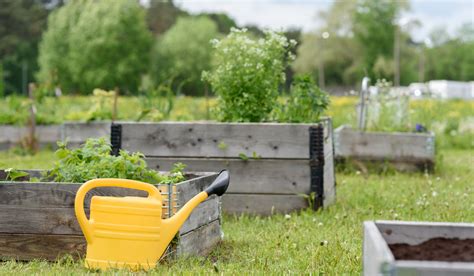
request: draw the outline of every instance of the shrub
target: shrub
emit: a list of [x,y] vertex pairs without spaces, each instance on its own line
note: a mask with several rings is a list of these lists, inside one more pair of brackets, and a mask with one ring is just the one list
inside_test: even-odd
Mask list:
[[48,17],[48,29],[44,34],[39,49],[39,58],[40,70],[38,77],[40,81],[59,86],[66,92],[70,91],[88,93],[98,86],[108,89],[119,87],[122,92],[137,90],[142,73],[146,70],[151,44],[151,35],[145,23],[145,14],[144,10],[137,1],[127,0],[104,0],[100,1],[88,0],[69,1]]
[[290,42],[282,34],[269,31],[265,33],[265,37],[257,40],[252,38],[247,34],[246,29],[232,29],[230,34],[222,40],[212,40],[215,50],[213,58],[213,70],[203,73],[203,79],[209,82],[218,97],[218,106],[217,110],[218,118],[222,121],[258,122],[268,120],[272,111],[277,104],[278,90],[285,80],[286,59],[291,58],[288,48],[295,45],[295,41]]
[[212,48],[210,40],[217,37],[219,35],[216,24],[209,18],[202,16],[200,17],[188,17],[178,18],[177,22],[165,33],[160,38],[157,42],[153,50],[151,70],[151,75],[156,85],[172,79],[180,85],[181,85],[185,94],[194,95],[203,95],[204,86],[200,78],[202,70],[209,70]]
[[277,121],[281,122],[306,123],[317,122],[322,114],[327,108],[330,102],[329,95],[318,87],[310,75],[296,76],[291,86],[290,94],[288,99],[276,112]]
[[154,170],[148,169],[143,154],[137,152],[131,154],[121,149],[119,156],[110,155],[111,145],[103,138],[98,139],[88,139],[84,145],[80,148],[74,149],[68,149],[66,143],[58,143],[59,148],[56,152],[56,155],[59,159],[47,176],[55,182],[67,182],[80,183],[97,178],[121,178],[141,181],[153,184],[164,183],[176,183],[182,181],[184,177],[182,172],[184,165],[180,163],[176,163],[170,175],[164,175]]

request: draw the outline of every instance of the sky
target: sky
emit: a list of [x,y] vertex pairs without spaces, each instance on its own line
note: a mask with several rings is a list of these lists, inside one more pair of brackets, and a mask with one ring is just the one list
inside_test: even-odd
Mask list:
[[[296,27],[301,28],[305,31],[312,31],[322,23],[317,20],[317,13],[322,10],[327,10],[334,0],[175,0],[175,4],[192,13],[207,12],[224,12],[233,18],[240,25],[257,25],[264,28],[285,29],[292,27]],[[445,26],[450,34],[453,34],[457,27],[466,22],[474,23],[474,0],[410,0],[411,10],[402,15],[403,18],[411,19],[415,18],[422,22],[422,26],[418,28],[411,28],[410,32],[415,41],[423,41],[434,28],[441,26]]]

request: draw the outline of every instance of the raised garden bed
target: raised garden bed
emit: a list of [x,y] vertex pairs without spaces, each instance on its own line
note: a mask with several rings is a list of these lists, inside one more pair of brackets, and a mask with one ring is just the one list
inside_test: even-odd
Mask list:
[[[73,147],[77,147],[85,142],[89,138],[110,137],[110,122],[91,122],[87,123],[73,122],[68,122],[60,125],[40,125],[36,126],[36,137],[39,147],[42,148],[48,147],[55,148],[57,141],[68,141],[69,146]],[[6,150],[16,146],[20,145],[22,139],[28,135],[29,128],[25,126],[0,125],[0,150]]]
[[435,161],[435,135],[432,133],[406,133],[396,132],[392,133],[380,132],[366,132],[355,130],[348,126],[341,126],[334,131],[335,143],[335,156],[336,160],[343,161],[370,162],[378,164],[389,163],[399,170],[406,171],[433,169]]
[[[5,181],[5,173],[0,170],[0,258],[22,260],[41,259],[54,260],[65,254],[69,254],[75,257],[83,256],[86,248],[86,242],[76,219],[74,211],[74,201],[76,192],[81,184],[63,183],[42,183]],[[179,230],[178,237],[165,254],[168,257],[188,255],[205,255],[222,239],[220,197],[212,196],[197,207]],[[217,173],[197,173],[186,175],[187,180],[173,185],[158,185],[163,197],[172,201],[164,200],[163,213],[164,218],[168,217],[173,214],[190,199],[210,185],[217,176]],[[85,209],[88,217],[90,200],[93,195],[110,196],[146,196],[145,192],[134,190],[118,188],[97,188],[88,193],[85,202]],[[38,175],[38,172],[31,172],[31,176]]]
[[440,223],[418,222],[386,221],[364,222],[364,275],[474,275],[474,224],[466,223]]
[[169,170],[174,162],[183,162],[190,171],[211,171],[227,169],[232,176],[232,183],[223,198],[223,211],[230,213],[248,213],[268,215],[277,212],[284,213],[308,207],[308,195],[314,195],[313,205],[315,209],[333,204],[336,195],[333,156],[333,141],[331,120],[326,118],[319,123],[313,124],[244,123],[188,122],[136,123],[121,123],[112,125],[111,138],[113,151],[124,149],[133,152],[138,151],[145,154],[149,166],[154,169]]

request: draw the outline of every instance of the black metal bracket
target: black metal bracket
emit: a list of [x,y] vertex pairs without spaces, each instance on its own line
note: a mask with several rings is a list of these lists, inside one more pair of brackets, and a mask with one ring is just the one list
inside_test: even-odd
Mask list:
[[314,197],[313,208],[316,210],[323,207],[324,193],[324,127],[322,123],[315,126],[311,126],[309,129],[309,145],[310,167],[310,193],[313,194],[314,192]]
[[122,145],[121,146],[122,138],[122,125],[120,124],[116,124],[112,123],[111,126],[111,134],[110,138],[111,144],[111,154],[115,156],[118,156]]

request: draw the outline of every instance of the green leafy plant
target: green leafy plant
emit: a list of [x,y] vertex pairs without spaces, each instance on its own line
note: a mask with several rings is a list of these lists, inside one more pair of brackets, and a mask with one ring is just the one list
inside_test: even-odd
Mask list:
[[367,118],[367,129],[374,131],[410,131],[409,122],[409,97],[396,92],[393,89],[392,83],[383,79],[377,80],[376,84],[377,94],[369,96]]
[[7,168],[9,169],[5,169],[6,176],[5,180],[9,180],[14,181],[19,178],[27,176],[29,176],[29,173],[22,171],[17,170],[13,168]]
[[148,169],[143,153],[128,153],[127,151],[121,150],[118,156],[111,155],[111,145],[103,138],[97,139],[88,139],[82,147],[75,149],[68,149],[66,143],[58,143],[58,149],[55,155],[60,159],[45,177],[55,182],[67,182],[80,183],[97,178],[120,178],[137,180],[153,184],[164,183],[176,183],[184,179],[183,173],[184,165],[180,163],[175,164],[169,175],[161,174],[154,170]]
[[265,37],[257,40],[250,37],[246,29],[232,29],[230,34],[222,40],[213,39],[212,43],[215,49],[213,60],[213,70],[203,73],[203,79],[209,82],[218,97],[217,116],[222,121],[257,122],[268,120],[277,103],[279,86],[285,81],[285,75],[286,61],[293,58],[288,49],[295,45],[295,41],[289,41],[286,37],[279,33],[269,31],[265,33]]
[[307,75],[302,75],[295,78],[291,86],[290,95],[287,101],[283,104],[275,111],[277,119],[277,121],[281,122],[304,123],[309,123],[318,121],[321,115],[327,108],[330,102],[330,99],[328,94],[320,89],[314,82],[311,76]]
[[159,121],[169,119],[172,110],[174,106],[175,94],[171,88],[172,79],[166,83],[163,83],[156,88],[148,88],[143,94],[140,98],[141,109],[140,113],[136,119],[136,121],[140,121],[146,119],[153,121]]
[[88,110],[84,111],[73,112],[67,115],[66,118],[68,120],[79,120],[88,122],[92,121],[109,120],[112,118],[112,113],[113,102],[115,95],[116,91],[107,91],[97,88],[93,90],[92,104]]

